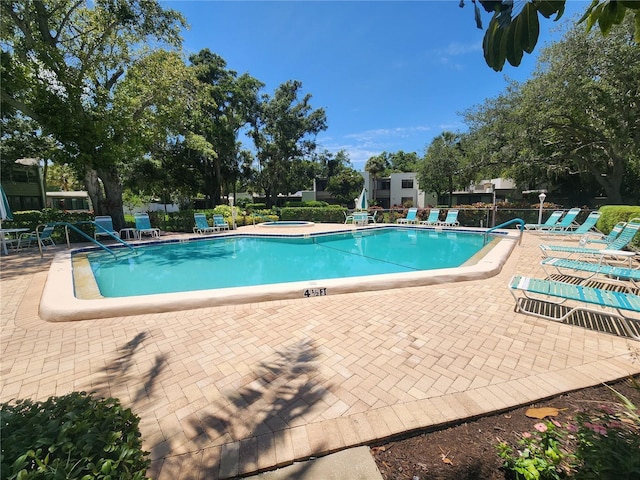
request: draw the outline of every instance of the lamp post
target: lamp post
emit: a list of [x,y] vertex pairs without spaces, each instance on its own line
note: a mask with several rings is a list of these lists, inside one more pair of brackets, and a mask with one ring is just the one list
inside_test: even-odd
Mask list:
[[539,194],[540,205],[539,208],[539,213],[538,224],[541,224],[542,222],[543,206],[546,196],[547,195],[543,192]]

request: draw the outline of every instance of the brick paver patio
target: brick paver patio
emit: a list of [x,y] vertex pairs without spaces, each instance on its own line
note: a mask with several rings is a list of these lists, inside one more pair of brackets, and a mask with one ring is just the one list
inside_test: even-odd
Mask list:
[[35,252],[2,256],[1,287],[1,402],[22,398],[42,399],[79,390],[117,397],[140,416],[144,444],[153,461],[149,475],[159,479],[206,479],[235,477],[409,432],[531,402],[564,392],[640,373],[640,364],[634,358],[640,343],[625,338],[514,313],[514,302],[506,286],[513,273],[542,276],[537,236],[527,233],[522,244],[516,247],[500,274],[485,280],[371,292],[64,323],[47,323],[38,318],[38,303],[53,252],[46,253],[42,261]]

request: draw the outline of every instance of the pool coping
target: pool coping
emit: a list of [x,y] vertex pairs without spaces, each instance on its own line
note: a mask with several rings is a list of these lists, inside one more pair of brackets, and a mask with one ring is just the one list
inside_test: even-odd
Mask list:
[[[435,270],[295,282],[246,287],[240,287],[117,298],[79,299],[74,296],[74,284],[71,258],[74,252],[92,250],[81,248],[58,253],[52,261],[40,301],[39,316],[47,322],[62,322],[147,314],[203,308],[319,296],[392,289],[489,278],[499,273],[520,237],[516,230],[495,230],[500,241],[473,265]],[[298,237],[313,234],[301,232],[291,233],[278,232],[249,234],[245,231],[236,230],[223,236],[244,235]],[[484,233],[487,229],[461,228],[435,228],[439,231]],[[386,225],[371,227],[349,228],[312,233],[318,235],[358,230],[364,228],[380,228]],[[174,242],[200,239],[204,237],[190,237],[182,240],[169,240]],[[401,228],[435,229],[431,227],[414,226]]]

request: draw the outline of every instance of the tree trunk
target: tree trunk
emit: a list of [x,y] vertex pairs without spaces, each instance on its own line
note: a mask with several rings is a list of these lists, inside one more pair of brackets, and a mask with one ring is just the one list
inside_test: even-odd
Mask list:
[[84,180],[87,191],[92,203],[93,209],[95,215],[104,215],[104,198],[102,189],[99,180],[97,171],[92,168],[87,166],[85,169],[85,176]]
[[105,168],[99,169],[98,172],[104,188],[105,196],[102,209],[106,215],[110,215],[112,218],[114,229],[118,231],[125,227],[125,223],[122,198],[123,188],[119,177],[115,167],[111,166]]

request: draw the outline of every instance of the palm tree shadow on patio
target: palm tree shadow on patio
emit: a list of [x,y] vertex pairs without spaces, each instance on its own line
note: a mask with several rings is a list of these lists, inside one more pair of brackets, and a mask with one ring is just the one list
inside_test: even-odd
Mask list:
[[[330,385],[322,386],[316,365],[319,354],[312,342],[307,340],[298,342],[275,354],[275,358],[271,361],[261,363],[254,374],[256,379],[240,390],[233,396],[227,397],[227,404],[214,406],[217,413],[193,418],[190,426],[196,434],[194,442],[204,451],[212,442],[224,436],[228,437],[222,443],[240,442],[238,463],[225,461],[224,456],[207,465],[206,454],[202,456],[202,466],[191,473],[182,470],[180,478],[192,479],[201,478],[232,478],[242,474],[260,470],[259,459],[262,454],[273,453],[274,446],[282,440],[288,428],[315,419],[314,406],[328,394]],[[193,455],[183,455],[164,459],[169,463],[152,465],[151,470],[167,467],[170,471],[178,466],[174,463],[191,462]],[[160,471],[150,471],[155,478],[159,475]],[[308,468],[302,464],[301,469]]]
[[137,389],[131,400],[133,406],[151,395],[157,378],[165,367],[167,362],[167,354],[157,354],[154,363],[146,374],[137,375],[133,373],[131,368],[134,364],[134,357],[137,351],[144,341],[149,336],[147,332],[140,332],[117,350],[117,356],[102,369],[102,376],[97,381],[93,382],[92,395],[103,398],[112,397],[118,397],[121,390],[126,391],[144,379],[143,383]]

